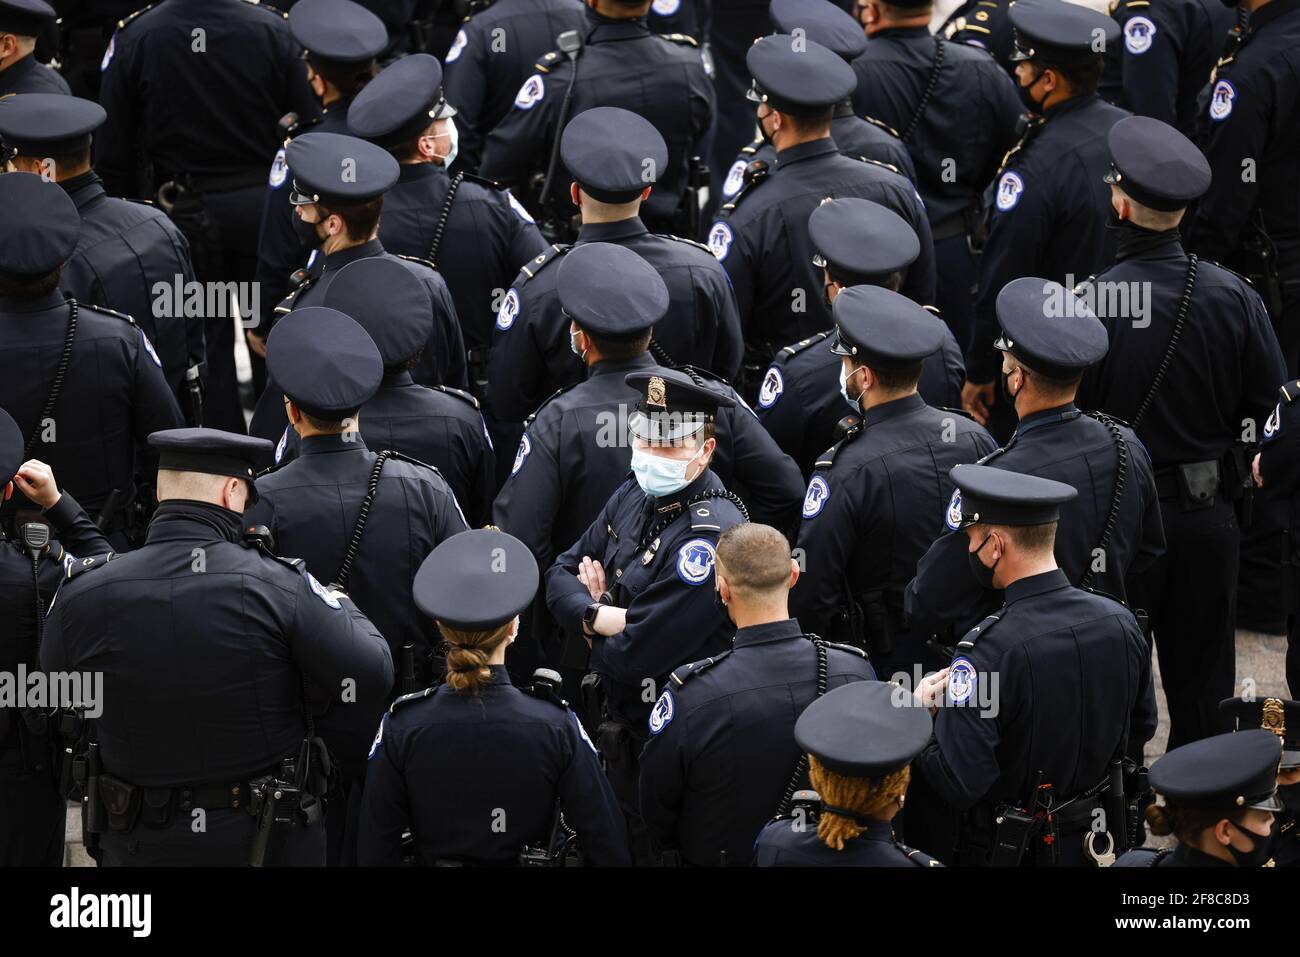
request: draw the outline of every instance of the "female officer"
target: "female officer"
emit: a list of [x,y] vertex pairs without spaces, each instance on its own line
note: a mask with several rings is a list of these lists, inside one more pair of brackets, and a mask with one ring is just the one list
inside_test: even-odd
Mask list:
[[1169,752],[1151,766],[1150,787],[1163,797],[1165,803],[1148,807],[1145,815],[1153,835],[1173,834],[1179,842],[1174,849],[1136,848],[1119,857],[1114,866],[1259,867],[1269,860],[1277,830],[1275,813],[1284,809],[1277,795],[1277,774],[1282,751],[1281,739],[1270,730],[1256,729],[1202,739]]
[[807,825],[801,815],[772,822],[760,833],[755,845],[757,866],[942,866],[938,861],[894,841],[891,821],[902,808],[910,774],[910,762],[930,740],[932,723],[926,709],[893,685],[877,681],[862,681],[840,686],[810,704],[795,723],[795,740],[809,756],[809,778],[823,802],[815,830]]
[[413,584],[416,606],[436,622],[447,643],[445,684],[397,699],[384,717],[370,750],[360,827],[358,858],[360,865],[395,865],[404,861],[403,832],[410,830],[415,862],[424,865],[510,865],[519,863],[524,848],[550,847],[561,808],[567,825],[576,832],[587,865],[629,865],[624,820],[585,730],[557,696],[533,697],[511,685],[504,665],[506,649],[518,632],[519,612],[530,604],[538,585],[538,568],[529,549],[512,536],[488,529],[467,531],[443,541],[422,564]]

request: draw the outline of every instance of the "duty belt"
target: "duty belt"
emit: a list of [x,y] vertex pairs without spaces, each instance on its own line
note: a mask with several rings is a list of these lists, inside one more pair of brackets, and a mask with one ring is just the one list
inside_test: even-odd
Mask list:
[[[1158,468],[1154,473],[1154,483],[1158,498],[1162,500],[1180,498],[1180,485],[1178,471],[1181,465],[1172,465]],[[1213,465],[1217,469],[1218,475],[1218,485],[1214,496],[1217,501],[1225,498],[1224,493],[1222,467],[1218,460],[1208,460],[1204,462],[1182,463],[1182,465],[1201,466]]]
[[118,832],[131,832],[138,823],[157,828],[168,826],[178,812],[248,809],[251,789],[247,779],[228,783],[214,783],[151,787],[138,786],[107,773],[99,774],[98,789],[106,811],[110,830]]

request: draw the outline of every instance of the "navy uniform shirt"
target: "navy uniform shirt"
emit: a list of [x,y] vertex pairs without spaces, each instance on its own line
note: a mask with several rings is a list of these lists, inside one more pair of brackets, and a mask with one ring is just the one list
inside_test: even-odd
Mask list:
[[[836,106],[830,134],[842,153],[851,157],[869,159],[895,167],[912,182],[916,183],[916,172],[911,155],[895,130],[879,120],[857,116],[851,103],[846,102]],[[730,168],[721,186],[721,195],[724,202],[733,200],[750,178],[746,173],[751,164],[758,162],[770,170],[776,159],[776,148],[760,136],[742,150]]]
[[[837,387],[842,360],[829,350],[833,331],[828,330],[781,349],[766,372],[755,406],[759,419],[783,451],[794,458],[806,478],[810,476],[817,457],[837,441],[836,428],[846,416],[859,417],[844,401]],[[966,376],[963,355],[951,330],[944,326],[945,338],[939,351],[924,359],[917,391],[927,404],[939,408],[960,409],[960,392]]]
[[873,35],[864,52],[851,63],[859,81],[853,102],[859,112],[874,116],[905,134],[910,126],[914,129],[907,143],[917,167],[916,186],[923,199],[932,227],[970,210],[972,218],[980,205],[982,192],[992,178],[1003,155],[1014,145],[1022,109],[1012,81],[986,54],[959,43],[944,43],[942,64],[931,95],[917,118],[936,56],[936,41],[925,26],[887,29]]
[[[1212,262],[1198,261],[1195,284],[1174,356],[1137,430],[1156,470],[1180,464],[1220,459],[1232,443],[1260,435],[1286,371],[1273,328],[1260,296],[1246,280]],[[1085,373],[1080,402],[1126,421],[1132,420],[1143,402],[1165,354],[1187,277],[1187,258],[1175,232],[1148,248],[1124,257],[1087,283],[1084,289],[1134,288],[1144,283],[1147,316],[1135,318],[1131,308],[1121,315],[1107,316],[1108,308],[1123,304],[1102,293],[1091,296],[1107,329],[1110,345],[1106,357]]]
[[496,310],[510,284],[523,266],[549,248],[530,216],[509,192],[484,180],[462,179],[458,187],[435,256],[432,244],[452,181],[439,163],[402,164],[398,182],[385,195],[378,237],[387,249],[396,254],[434,260],[451,293],[467,349],[484,351],[490,346]]
[[967,635],[952,662],[946,702],[936,715],[934,738],[916,760],[926,779],[950,807],[966,810],[979,802],[1010,802],[1025,807],[1039,771],[1060,800],[1071,798],[1099,783],[1124,738],[1132,750],[1149,740],[1156,728],[1157,715],[1151,681],[1149,648],[1131,612],[1112,600],[1072,587],[1063,571],[1056,569],[1016,581],[1005,590],[1006,604],[998,615]]
[[[470,394],[444,386],[426,387],[416,384],[408,372],[387,373],[378,392],[362,408],[357,422],[363,441],[374,450],[392,450],[436,467],[452,490],[471,527],[481,527],[488,523],[495,488],[494,475],[495,456],[477,400]],[[290,462],[300,454],[301,441],[293,427],[287,424],[276,449],[276,465]]]
[[[375,256],[397,259],[425,283],[434,307],[433,328],[420,360],[412,373],[414,380],[424,385],[446,385],[464,390],[468,387],[465,349],[458,319],[447,285],[440,273],[426,262],[392,255],[377,238],[360,245],[337,251],[323,257],[318,252],[313,258],[307,277],[276,310],[282,312],[301,307],[321,304],[336,274],[346,265],[360,259]],[[282,393],[273,380],[268,379],[267,386],[258,401],[249,430],[251,435],[277,441],[282,434],[284,423]]]
[[[1211,165],[1213,185],[1200,202],[1189,232],[1189,249],[1212,259],[1231,264],[1249,218],[1258,218],[1269,237],[1289,251],[1300,242],[1300,179],[1296,170],[1296,156],[1300,154],[1300,21],[1300,0],[1275,0],[1252,14],[1239,46],[1217,66],[1207,108],[1199,117],[1198,141]],[[1247,180],[1242,175],[1248,159],[1255,175]]]
[[1172,848],[1152,848],[1142,847],[1131,849],[1119,857],[1112,866],[1121,867],[1232,867],[1232,863],[1180,843]]
[[[627,610],[626,629],[613,637],[593,636],[589,670],[605,678],[609,710],[628,724],[636,735],[643,737],[651,707],[673,668],[723,650],[732,631],[715,606],[713,576],[716,540],[723,531],[745,520],[743,513],[725,497],[707,497],[688,507],[685,503],[706,494],[726,492],[719,478],[707,469],[681,492],[658,499],[647,496],[632,477],[616,490],[584,534],[546,571],[546,601],[557,622],[569,635],[582,635],[582,615],[593,599],[575,575],[582,558],[587,555],[602,564],[614,604]],[[672,519],[659,533],[643,541],[664,519]]]
[[[396,662],[402,646],[413,643],[420,650],[429,646],[433,628],[414,604],[411,585],[422,560],[440,543],[468,526],[448,485],[436,470],[396,458],[385,462],[358,551],[353,562],[347,591],[385,637]],[[271,529],[277,549],[305,560],[308,568],[321,582],[336,582],[377,457],[357,433],[306,437],[297,460],[258,477],[259,502],[247,511],[245,526],[264,525]]]
[[1049,107],[1045,121],[1031,123],[1030,129],[1005,159],[994,184],[989,231],[981,259],[974,338],[967,359],[968,380],[977,383],[991,382],[998,374],[1000,359],[992,344],[997,337],[996,296],[1008,282],[1028,275],[1059,281],[1069,289],[1113,259],[1115,239],[1104,227],[1110,212],[1110,187],[1102,180],[1110,165],[1107,134],[1113,124],[1128,114],[1091,93]]
[[27,93],[41,93],[70,95],[70,88],[62,76],[50,66],[40,63],[33,54],[29,54],[6,66],[5,70],[0,70],[0,96]]
[[496,866],[516,864],[523,846],[545,847],[550,839],[557,799],[568,826],[577,832],[585,864],[595,866],[630,866],[624,818],[587,734],[571,711],[546,700],[539,700],[512,686],[504,666],[491,666],[492,678],[479,694],[459,693],[445,685],[399,699],[383,718],[370,750],[358,841],[358,863],[362,866],[398,865],[402,860],[402,834],[410,828],[418,864],[432,866],[437,860]]
[[[1126,597],[1125,581],[1149,567],[1164,551],[1165,540],[1152,464],[1145,447],[1129,428],[1117,425],[1127,454],[1126,478],[1115,525],[1103,555],[1096,554],[1115,493],[1118,456],[1115,438],[1105,425],[1071,404],[1031,414],[1021,421],[1009,442],[979,463],[1069,484],[1079,492],[1077,498],[1062,504],[1055,546],[1056,561],[1071,583],[1078,584],[1090,570],[1092,589],[1121,598]],[[956,530],[950,514],[946,528],[918,563],[916,576],[905,592],[906,612],[914,633],[940,634],[946,644],[949,629],[955,638],[997,608],[999,601],[995,592],[982,590],[969,571],[968,536]]]
[[[195,280],[187,239],[163,212],[148,205],[109,197],[98,177],[92,172],[61,183],[80,211],[82,226],[76,250],[60,275],[59,288],[80,302],[106,307],[131,316],[149,339],[162,363],[165,378],[182,409],[187,408],[188,397],[184,378],[187,367],[205,361],[204,309],[185,309],[186,284]],[[160,296],[155,284],[165,283],[167,291]]]
[[[670,221],[681,206],[688,183],[688,160],[699,153],[713,116],[714,93],[696,41],[684,35],[652,34],[644,18],[610,20],[589,9],[584,10],[583,41],[569,113],[570,118],[596,106],[622,107],[643,116],[661,133],[668,148],[667,168],[659,171],[644,212],[657,223]],[[537,61],[533,72],[519,89],[512,107],[486,139],[480,174],[510,186],[522,183],[533,173],[546,170],[554,137],[559,135],[560,108],[574,73],[573,65],[563,53],[552,51]],[[558,181],[551,192],[562,208],[568,207],[568,179],[557,162]]]
[[1189,137],[1194,134],[1200,95],[1223,47],[1228,33],[1236,23],[1238,10],[1215,0],[1124,0],[1112,5],[1112,15],[1123,31],[1123,41],[1118,50],[1108,51],[1103,86],[1107,98],[1139,115],[1150,116],[1167,123]]
[[[739,367],[742,347],[736,304],[726,273],[700,244],[676,237],[650,233],[638,216],[624,221],[582,225],[576,242],[606,242],[628,247],[654,266],[669,289],[669,311],[654,327],[654,338],[675,362],[705,368],[730,381]],[[491,413],[503,421],[522,422],[556,389],[582,380],[582,362],[570,349],[570,320],[563,315],[556,285],[559,261],[570,247],[558,246],[525,265],[498,308],[489,369]]]
[[1014,79],[1014,63],[1010,58],[1014,50],[1014,31],[1008,15],[1011,0],[967,0],[951,13],[938,32],[946,39],[982,49],[987,53]]
[[916,564],[941,529],[941,514],[953,490],[948,470],[957,465],[975,462],[996,448],[996,443],[983,428],[961,414],[932,408],[917,394],[869,408],[856,430],[821,456],[809,484],[798,541],[809,574],[800,578],[792,594],[791,610],[811,632],[844,641],[849,636],[837,634],[836,615],[867,593],[886,592],[901,606],[901,592],[915,574]]
[[[652,838],[659,847],[680,850],[684,863],[700,866],[748,866],[757,834],[776,812],[801,754],[792,732],[798,715],[817,697],[817,655],[814,647],[803,635],[799,621],[791,619],[738,629],[731,650],[675,670],[649,722],[650,738],[640,758],[640,809]],[[827,690],[854,681],[875,679],[874,672],[862,654],[836,647],[827,648]]]
[[[149,433],[183,426],[182,414],[163,374],[161,362],[142,330],[130,318],[78,304],[77,327],[69,362],[50,423],[42,425],[31,454],[50,465],[64,487],[96,518],[112,492],[118,489],[122,506],[132,501],[138,457],[146,467],[145,482],[152,484],[158,456],[145,447]],[[69,322],[70,307],[57,290],[40,299],[25,301],[0,299],[0,367],[7,371],[0,379],[0,406],[13,416],[24,436],[30,437],[38,425],[54,381]],[[26,500],[17,493],[7,506]]]
[[455,120],[459,133],[458,169],[477,170],[486,137],[510,110],[521,85],[534,71],[534,65],[548,52],[556,49],[556,38],[563,32],[582,29],[584,5],[578,0],[496,0],[465,17],[445,56],[443,87],[446,98],[458,111]]
[[825,198],[853,196],[874,200],[902,217],[917,233],[922,248],[918,259],[908,268],[900,292],[919,303],[934,301],[935,271],[931,235],[923,204],[909,181],[896,171],[840,154],[834,138],[828,137],[796,145],[779,153],[775,168],[765,178],[755,181],[726,206],[710,230],[709,245],[732,279],[746,345],[746,364],[765,367],[782,345],[831,327],[830,311],[823,299],[822,269],[813,265],[807,222],[812,212]]
[[[330,714],[370,706],[387,695],[393,680],[393,665],[383,638],[347,596],[333,596],[301,566],[294,567],[232,540],[237,524],[227,538],[205,512],[226,510],[198,503],[178,503],[184,511],[168,513],[166,502],[152,521],[144,547],[88,566],[73,565],[73,577],[62,585],[48,616],[40,663],[47,670],[103,672],[103,712],[96,723],[105,771],[139,786],[155,787],[221,783],[263,773],[287,756],[297,755],[305,733],[302,677],[308,678],[313,711],[327,701]],[[355,690],[357,705],[336,701],[345,682]]]
[[[277,120],[290,111],[312,116],[318,109],[285,14],[245,0],[169,0],[125,19],[113,36],[104,60],[100,99],[109,117],[95,137],[96,167],[112,195],[135,196],[142,185],[151,189],[175,173],[190,173],[200,180],[233,180],[225,189],[257,184],[265,173],[266,159],[280,147]],[[139,183],[141,155],[153,165],[154,183]],[[202,29],[207,52],[193,53],[194,29]]]
[[1293,379],[1282,384],[1279,390],[1278,400],[1264,427],[1263,442],[1259,456],[1259,472],[1264,482],[1263,491],[1272,499],[1288,502],[1288,519],[1284,524],[1288,525],[1293,549],[1300,545],[1300,404],[1295,401],[1300,395],[1300,381]]
[[[766,825],[754,845],[754,864],[760,867],[779,866],[810,867],[840,866],[859,867],[943,867],[941,863],[928,855],[893,840],[892,823],[872,820],[871,826],[856,838],[846,841],[841,851],[834,851],[818,837],[816,821],[783,818]],[[802,828],[796,831],[796,822]]]

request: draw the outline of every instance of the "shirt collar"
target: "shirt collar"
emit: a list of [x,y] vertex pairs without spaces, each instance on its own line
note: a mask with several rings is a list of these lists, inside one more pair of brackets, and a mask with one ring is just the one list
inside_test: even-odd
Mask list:
[[1101,101],[1099,96],[1096,92],[1073,97],[1049,107],[1043,114],[1045,119],[1054,119]]
[[630,359],[620,360],[603,360],[593,365],[589,371],[589,378],[618,374],[624,374],[638,369],[651,367],[657,364],[648,353],[643,353]]
[[336,251],[325,256],[322,265],[322,271],[333,271],[360,259],[378,256],[384,253],[385,249],[378,238],[374,238],[360,245]]
[[779,640],[802,638],[803,633],[799,622],[793,618],[788,618],[783,620],[748,626],[737,630],[734,641],[736,647],[768,643]]
[[584,224],[580,227],[575,244],[589,242],[613,242],[630,238],[635,236],[647,234],[648,230],[638,215],[628,219],[612,222]]
[[647,495],[648,500],[653,502],[656,513],[661,509],[673,504],[678,504],[701,492],[713,487],[717,480],[711,470],[706,467],[697,478],[680,491],[671,495],[656,498]]
[[597,39],[601,41],[636,38],[649,35],[648,17],[622,18],[610,18],[597,13],[593,8],[587,7],[584,12],[586,17],[587,41]]
[[1005,590],[1005,599],[1007,606],[1022,599],[1034,597],[1045,593],[1070,587],[1069,579],[1061,569],[1057,568],[1050,571],[1022,578],[1010,584]]
[[1079,411],[1073,402],[1059,406],[1034,412],[1020,421],[1016,431],[1021,432],[1027,426],[1053,419],[1063,419],[1077,417]]
[[67,302],[63,293],[58,288],[37,299],[28,300],[0,297],[0,312],[15,313],[34,313],[47,311],[59,308]]
[[891,27],[880,30],[873,35],[872,39],[879,37],[896,37],[900,38],[921,37],[927,37],[931,36],[928,26],[920,25],[922,26],[909,26]]
[[368,451],[360,432],[314,435],[301,439],[301,455],[339,452]]
[[923,398],[917,393],[909,395],[875,406],[867,410],[864,417],[864,425],[868,428],[881,422],[898,416],[905,415],[923,408],[926,404]]
[[414,384],[414,380],[409,370],[401,370],[403,371],[385,374],[381,382],[381,389],[404,387]]
[[399,171],[399,182],[403,183],[430,179],[440,175],[446,175],[443,167],[439,164],[431,162],[413,163],[401,165]]
[[74,177],[58,183],[74,202],[79,211],[98,198],[104,196],[106,192],[99,177],[93,169]]
[[776,156],[777,169],[808,159],[830,154],[838,154],[839,150],[833,138],[829,136],[799,144],[778,152]]

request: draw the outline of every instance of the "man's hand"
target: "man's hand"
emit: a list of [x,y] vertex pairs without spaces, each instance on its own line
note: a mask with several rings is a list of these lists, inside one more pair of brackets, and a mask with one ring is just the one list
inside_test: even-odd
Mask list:
[[27,498],[44,509],[49,509],[57,503],[61,495],[50,466],[33,458],[24,463],[14,477],[14,484]]
[[963,410],[967,411],[980,425],[987,425],[989,413],[994,397],[994,382],[979,384],[967,380],[963,385],[961,395],[961,403]]
[[940,671],[922,678],[914,692],[914,697],[918,705],[928,708],[933,717],[936,713],[947,685],[950,668],[946,667]]
[[1260,471],[1260,461],[1262,453],[1257,453],[1252,462],[1252,476],[1256,487],[1262,488],[1264,485],[1264,481]]
[[583,556],[577,574],[578,579],[588,590],[593,601],[599,601],[606,590],[605,574],[600,562],[594,560],[588,556]]
[[249,349],[259,356],[265,359],[267,355],[266,339],[259,336],[250,330],[246,330],[246,337]]

